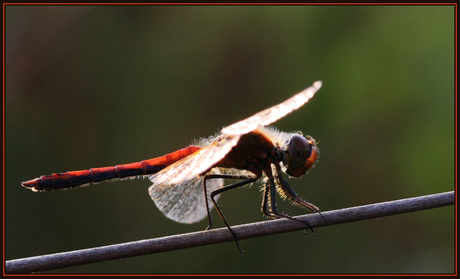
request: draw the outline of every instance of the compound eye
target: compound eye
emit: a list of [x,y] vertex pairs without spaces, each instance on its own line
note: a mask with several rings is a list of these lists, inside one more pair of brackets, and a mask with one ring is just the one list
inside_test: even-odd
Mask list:
[[298,135],[294,135],[291,139],[287,149],[286,155],[287,163],[286,169],[286,173],[294,177],[300,177],[304,175],[311,167],[317,159],[318,151],[316,147],[316,143],[314,139],[310,137],[306,138],[302,136]]

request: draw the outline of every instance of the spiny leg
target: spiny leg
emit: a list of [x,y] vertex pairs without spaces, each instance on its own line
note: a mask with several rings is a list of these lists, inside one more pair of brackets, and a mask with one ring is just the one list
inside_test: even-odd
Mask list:
[[289,185],[285,179],[280,175],[282,174],[278,174],[278,178],[280,187],[281,187],[292,203],[300,206],[306,208],[315,213],[319,213],[319,214],[323,220],[327,223],[327,219],[323,216],[319,208],[313,204],[306,201],[298,197],[298,196]]
[[214,190],[216,191],[211,192],[210,197],[218,213],[233,236],[237,246],[241,254],[246,253],[240,247],[235,233],[231,228],[223,214],[213,197],[225,191],[237,188],[244,185],[257,181],[260,177],[256,177],[237,175],[215,174],[209,174],[204,176],[203,183],[204,188],[206,205],[207,209],[209,224],[206,230],[210,229],[212,225],[212,221],[209,209],[208,196],[207,198],[206,179],[216,179],[220,178],[229,179],[245,179],[245,180],[232,184],[226,186],[220,189]]
[[[306,221],[300,220],[290,216],[283,214],[277,212],[276,204],[275,197],[276,199],[276,194],[274,180],[273,176],[271,172],[266,173],[266,174],[269,179],[270,180],[266,182],[264,190],[264,194],[262,208],[262,212],[269,217],[276,219],[279,219],[284,218],[303,223],[305,225],[313,232],[316,232],[311,227]],[[268,200],[270,194],[270,210],[268,210]],[[306,233],[306,230],[303,230],[304,233]]]

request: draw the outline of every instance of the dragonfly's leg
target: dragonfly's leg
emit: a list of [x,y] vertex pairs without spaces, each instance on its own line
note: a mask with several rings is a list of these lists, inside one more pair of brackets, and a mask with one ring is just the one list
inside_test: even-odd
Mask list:
[[262,211],[265,216],[275,219],[279,219],[283,217],[276,215],[272,213],[271,208],[270,210],[268,206],[269,200],[269,196],[271,192],[270,189],[270,183],[271,182],[267,181],[264,187],[263,197],[262,206]]
[[[266,209],[263,209],[264,214],[272,218],[278,219],[283,218],[289,219],[295,221],[300,222],[306,225],[312,232],[316,232],[310,226],[307,222],[300,220],[290,216],[284,214],[278,213],[276,206],[276,200],[275,202],[276,195],[276,191],[273,177],[270,172],[269,180],[266,185],[264,190],[264,194],[263,207]],[[268,210],[268,195],[270,195],[270,210]],[[303,232],[306,233],[305,229]]]
[[323,216],[319,208],[313,204],[306,201],[298,197],[298,196],[289,185],[285,179],[284,179],[279,173],[278,178],[280,182],[280,185],[285,193],[289,198],[292,203],[303,207],[308,209],[313,212],[318,213],[325,222],[327,223],[327,219]]
[[236,188],[256,181],[259,178],[250,176],[238,175],[216,174],[206,174],[203,180],[203,184],[205,195],[205,199],[207,211],[208,215],[209,225],[206,230],[210,229],[212,225],[212,221],[210,212],[206,185],[206,181],[209,179],[245,179],[245,180],[234,184],[228,185],[220,189],[211,192],[210,196],[214,205],[224,221],[226,222],[224,217],[223,219],[221,212],[214,199],[214,196],[222,192]]
[[[277,214],[279,213],[274,214],[269,210],[268,209],[268,196],[270,193],[270,186],[269,182],[267,182],[264,188],[264,194],[262,205],[262,211],[264,215],[274,219],[287,218],[292,220],[301,221],[287,215]],[[303,233],[306,234],[306,230],[303,230]]]
[[210,197],[218,213],[233,236],[237,246],[241,253],[244,254],[244,251],[240,247],[238,243],[236,235],[231,228],[227,221],[216,202],[214,198],[217,195],[228,190],[234,189],[247,184],[257,181],[259,177],[244,176],[238,175],[214,174],[208,174],[204,176],[203,183],[208,216],[209,222],[209,226],[205,229],[208,230],[212,225],[211,216],[209,210],[207,193],[206,184],[206,180],[209,179],[225,178],[226,179],[243,179],[245,180],[232,184],[228,185],[224,187],[211,192]]
[[270,192],[270,188],[269,182],[266,182],[264,188],[263,194],[262,209],[263,214],[266,216],[277,219],[277,217],[271,215],[268,209],[268,196]]

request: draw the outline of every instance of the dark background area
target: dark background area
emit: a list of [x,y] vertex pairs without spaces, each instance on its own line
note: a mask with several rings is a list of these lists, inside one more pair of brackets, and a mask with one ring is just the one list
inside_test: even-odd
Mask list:
[[[207,227],[207,220],[191,225],[175,223],[162,215],[148,196],[149,179],[104,183],[79,189],[36,194],[20,186],[20,182],[47,174],[134,162],[159,156],[187,146],[192,140],[214,134],[222,128],[288,98],[320,79],[324,86],[308,104],[273,124],[282,131],[302,131],[320,141],[320,161],[303,179],[288,179],[298,194],[324,211],[454,190],[455,106],[455,6],[6,6],[6,61],[5,210],[5,260],[101,246],[203,230]],[[321,228],[315,234],[296,232],[240,241],[247,253],[241,256],[233,242],[55,270],[59,273],[452,273],[455,267],[455,215],[453,206]],[[265,220],[260,210],[262,196],[256,185],[227,192],[219,198],[222,209],[231,225]],[[280,212],[295,215],[308,212],[279,200]],[[214,210],[215,227],[224,227]]]

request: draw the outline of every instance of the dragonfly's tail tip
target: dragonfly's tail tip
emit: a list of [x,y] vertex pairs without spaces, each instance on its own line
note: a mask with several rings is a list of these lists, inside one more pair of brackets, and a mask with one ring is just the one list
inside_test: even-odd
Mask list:
[[33,180],[28,180],[30,181],[25,181],[21,182],[21,184],[23,187],[30,188],[34,186]]
[[36,180],[37,179],[32,179],[34,180],[30,180],[22,182],[21,183],[22,186],[31,190],[35,192],[41,191],[40,190],[36,188],[38,188],[38,184]]

